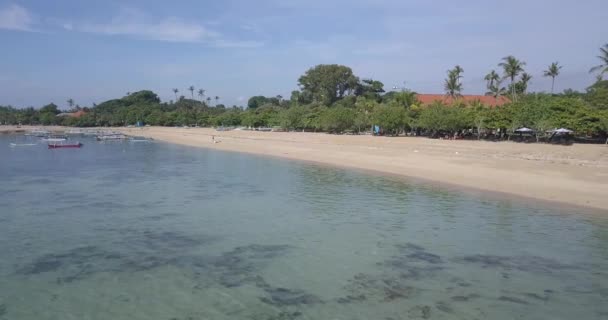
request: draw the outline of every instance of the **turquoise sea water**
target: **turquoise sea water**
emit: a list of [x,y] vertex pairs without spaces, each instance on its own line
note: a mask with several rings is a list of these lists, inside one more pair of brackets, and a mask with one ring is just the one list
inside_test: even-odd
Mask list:
[[395,178],[378,177],[357,172],[241,154],[163,144],[97,143],[86,139],[83,150],[47,150],[44,146],[13,148],[8,146],[14,137],[0,135],[0,319],[180,319],[608,319],[608,216],[514,200],[494,200]]

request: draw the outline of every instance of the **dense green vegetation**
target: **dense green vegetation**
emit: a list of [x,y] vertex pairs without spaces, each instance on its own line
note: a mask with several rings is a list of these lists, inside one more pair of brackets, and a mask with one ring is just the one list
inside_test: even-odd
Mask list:
[[[506,139],[506,134],[519,127],[525,126],[541,132],[558,127],[565,127],[576,131],[579,136],[605,137],[608,133],[608,80],[602,80],[602,75],[608,72],[608,46],[601,48],[601,64],[590,71],[598,72],[598,80],[583,92],[568,90],[558,94],[528,93],[526,88],[533,77],[524,70],[526,63],[508,55],[497,65],[502,74],[492,70],[485,76],[488,96],[506,96],[511,102],[499,107],[484,106],[480,101],[466,102],[462,98],[464,70],[458,65],[448,72],[444,85],[446,97],[451,97],[452,105],[446,105],[439,101],[424,106],[416,99],[416,93],[406,90],[385,92],[382,82],[370,79],[359,79],[349,67],[338,65],[319,65],[308,70],[298,80],[300,90],[293,91],[290,98],[258,96],[250,97],[246,108],[234,106],[228,108],[219,103],[219,97],[206,97],[205,90],[191,86],[186,90],[190,97],[178,96],[179,89],[173,88],[176,101],[162,102],[154,92],[144,90],[88,107],[82,108],[69,99],[71,111],[84,110],[86,114],[80,117],[57,116],[61,111],[52,103],[39,109],[29,108],[20,109],[0,106],[0,124],[29,124],[83,126],[117,126],[132,125],[140,122],[151,125],[170,126],[222,126],[281,127],[287,130],[323,131],[333,133],[358,133],[372,130],[373,126],[379,126],[386,135],[410,134],[436,136],[461,134],[479,138]],[[552,79],[551,92],[562,67],[554,61],[542,75]],[[501,86],[507,80],[508,87]]]

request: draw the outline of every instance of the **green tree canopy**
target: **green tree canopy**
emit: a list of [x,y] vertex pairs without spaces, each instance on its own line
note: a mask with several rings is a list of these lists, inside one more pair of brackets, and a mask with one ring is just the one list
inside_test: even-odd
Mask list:
[[402,90],[404,91],[393,92],[387,97],[383,100],[390,105],[395,106],[399,106],[406,109],[410,108],[413,105],[418,104],[417,96],[416,92],[408,90]]
[[603,80],[597,82],[591,86],[587,88],[587,93],[585,96],[585,100],[592,106],[599,109],[603,109],[608,110],[608,80]]
[[383,83],[379,81],[371,79],[363,79],[357,86],[355,91],[355,95],[359,96],[363,96],[369,99],[373,99],[379,102],[382,98],[381,94],[385,92]]
[[262,106],[263,105],[268,104],[276,106],[280,106],[281,102],[279,98],[277,97],[267,97],[259,95],[260,96],[253,96],[248,100],[248,104],[247,105],[249,109],[255,109]]
[[160,99],[157,94],[152,91],[148,90],[143,90],[132,93],[122,99],[126,105],[141,104],[156,104],[160,103]]
[[472,127],[471,119],[467,118],[468,114],[465,107],[459,105],[447,106],[441,103],[437,102],[421,110],[418,122],[418,126],[434,132],[446,131],[452,133],[468,127]]
[[280,124],[282,128],[295,130],[307,128],[306,118],[307,120],[307,114],[311,111],[305,106],[293,106],[293,107],[281,111],[280,120]]
[[49,113],[55,115],[59,114],[61,112],[58,108],[58,106],[53,103],[51,103],[44,106],[40,109],[40,113]]
[[405,129],[408,123],[407,118],[406,110],[404,108],[397,106],[390,106],[382,105],[378,106],[374,112],[374,124],[380,126],[385,132],[397,135],[401,129]]
[[321,125],[323,129],[329,132],[334,133],[340,133],[354,128],[355,113],[353,109],[341,107],[335,107],[333,108],[329,108],[322,113],[321,118]]
[[267,98],[263,96],[252,96],[248,101],[247,105],[249,109],[255,109],[267,103]]
[[330,105],[342,98],[348,93],[357,89],[359,81],[350,68],[342,65],[333,64],[331,65],[318,65],[306,71],[306,73],[297,80],[304,94],[309,94],[313,99],[313,101],[320,101],[328,105]]

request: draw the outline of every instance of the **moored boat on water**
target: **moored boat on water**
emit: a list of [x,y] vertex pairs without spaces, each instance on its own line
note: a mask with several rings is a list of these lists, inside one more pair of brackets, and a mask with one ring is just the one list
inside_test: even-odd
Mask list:
[[41,141],[46,142],[60,142],[68,140],[65,138],[44,138],[42,139],[41,140]]
[[113,134],[108,134],[98,135],[96,138],[97,141],[119,141],[126,140],[127,138],[127,136],[123,134],[117,133],[111,133]]
[[81,129],[71,129],[66,132],[67,135],[83,135],[84,133],[85,132]]
[[89,129],[91,130],[86,130],[81,133],[85,136],[97,136],[103,133],[98,130]]
[[75,143],[49,143],[48,145],[48,149],[71,148],[80,148],[84,145],[82,143],[78,142]]
[[26,136],[43,137],[47,137],[50,133],[50,132],[46,130],[35,129],[25,134]]
[[23,137],[16,137],[14,142],[9,143],[10,148],[11,147],[29,147],[38,145],[37,140],[32,136],[27,136]]
[[12,147],[24,147],[35,146],[38,144],[34,143],[10,143],[9,146]]
[[55,134],[53,135],[49,135],[41,139],[41,141],[48,142],[58,142],[65,141],[69,138],[65,135]]
[[144,142],[152,142],[153,140],[152,138],[148,138],[139,136],[129,137],[129,142],[135,143]]

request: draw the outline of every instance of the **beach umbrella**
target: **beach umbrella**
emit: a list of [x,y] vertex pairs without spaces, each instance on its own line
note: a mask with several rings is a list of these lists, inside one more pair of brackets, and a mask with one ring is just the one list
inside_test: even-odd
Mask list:
[[574,131],[564,128],[561,128],[553,130],[554,133],[573,133]]
[[515,132],[521,133],[534,132],[534,130],[526,127],[521,127],[523,128],[516,129]]

